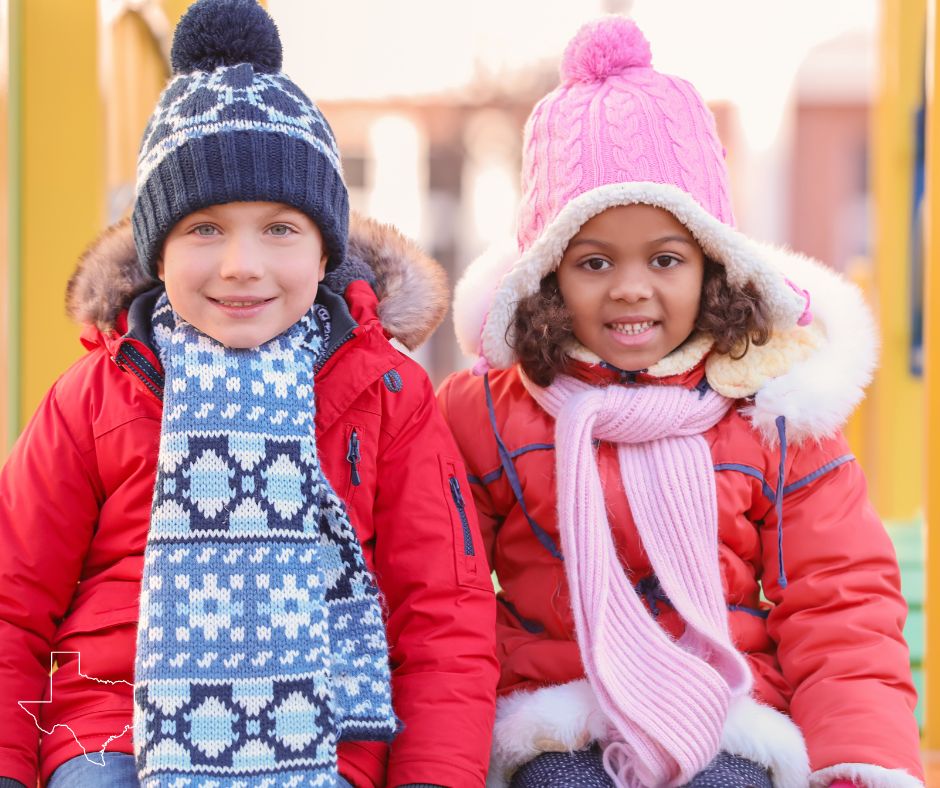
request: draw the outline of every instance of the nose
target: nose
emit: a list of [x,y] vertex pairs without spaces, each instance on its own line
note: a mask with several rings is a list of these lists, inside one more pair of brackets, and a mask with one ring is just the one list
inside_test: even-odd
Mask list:
[[653,289],[650,273],[646,265],[622,265],[617,267],[609,292],[609,297],[613,300],[628,303],[637,303],[653,297]]
[[261,259],[261,250],[249,239],[234,234],[225,242],[220,265],[220,276],[224,279],[247,280],[260,278],[263,272],[263,265]]

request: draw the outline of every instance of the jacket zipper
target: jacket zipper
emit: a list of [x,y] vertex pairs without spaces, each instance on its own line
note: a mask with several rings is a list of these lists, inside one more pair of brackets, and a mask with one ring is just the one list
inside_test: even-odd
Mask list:
[[475,556],[471,532],[465,509],[465,503],[460,488],[459,482],[456,476],[449,476],[449,483],[452,496],[460,518],[463,534],[465,555],[470,556]]
[[326,354],[317,361],[314,368],[314,374],[318,373],[335,353],[344,345],[354,337],[354,330],[350,330],[341,340],[328,350]]
[[346,460],[350,463],[351,469],[351,482],[353,486],[359,486],[361,483],[361,478],[359,473],[358,464],[361,458],[358,434],[354,427],[350,435]]
[[116,355],[112,356],[112,361],[123,371],[129,371],[141,380],[150,392],[154,394],[158,399],[162,400],[163,391],[162,385],[148,376],[132,358],[125,351],[123,345],[118,351]]

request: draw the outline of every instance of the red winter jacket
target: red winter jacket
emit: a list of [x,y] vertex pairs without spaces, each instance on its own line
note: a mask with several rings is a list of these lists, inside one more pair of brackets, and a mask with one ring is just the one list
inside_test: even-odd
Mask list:
[[[840,434],[779,448],[765,444],[736,406],[705,435],[713,455],[719,512],[719,555],[732,635],[753,669],[755,699],[789,715],[802,731],[806,750],[786,718],[751,702],[729,723],[723,743],[775,769],[775,785],[806,784],[807,776],[784,781],[783,773],[800,774],[800,759],[815,772],[837,764],[863,764],[908,771],[876,784],[904,786],[923,780],[908,651],[901,632],[906,613],[893,546],[867,499],[863,474]],[[576,690],[584,676],[571,610],[556,515],[554,420],[526,393],[516,367],[477,377],[462,371],[445,380],[437,396],[467,464],[487,553],[500,583],[497,635],[501,672],[493,764],[502,752],[509,768],[525,759],[526,727],[546,741],[586,743],[577,737],[577,717],[584,712],[586,738],[594,738],[591,693]],[[662,594],[642,546],[623,490],[615,445],[601,443],[596,454],[612,532],[625,567],[652,614],[673,637],[682,633],[683,623]],[[617,383],[615,373],[576,361],[571,373],[600,385]],[[702,364],[688,374],[658,381],[643,375],[632,377],[635,384],[673,383],[693,387],[703,382]]]
[[[136,296],[127,311],[117,312],[131,290],[138,289],[129,227],[108,234],[85,261],[71,288],[73,312],[100,325],[86,327],[81,339],[89,351],[52,386],[0,474],[0,683],[0,774],[30,785],[84,750],[132,752],[131,716],[133,671],[140,582],[151,508],[161,417],[162,371],[148,337],[154,292]],[[353,281],[343,299],[322,288],[319,298],[333,313],[335,345],[316,379],[318,449],[326,475],[345,501],[386,605],[395,710],[405,727],[392,745],[348,742],[340,746],[340,772],[359,788],[433,782],[457,788],[483,785],[492,729],[498,667],[493,655],[493,590],[472,505],[465,505],[460,492],[469,493],[464,468],[423,369],[391,346],[377,312],[412,345],[434,327],[435,302],[443,304],[442,277],[433,270],[413,270],[419,262],[400,240],[371,229],[380,290],[395,286],[380,302],[365,281]],[[49,678],[50,654],[59,651],[58,670]],[[38,717],[44,736],[18,702]]]

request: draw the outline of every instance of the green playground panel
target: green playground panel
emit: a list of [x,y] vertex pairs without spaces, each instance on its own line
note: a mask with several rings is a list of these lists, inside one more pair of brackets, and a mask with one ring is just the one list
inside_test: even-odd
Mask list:
[[911,521],[887,523],[886,527],[896,551],[901,572],[902,592],[909,606],[909,611],[904,633],[910,649],[912,673],[919,699],[915,712],[919,725],[923,725],[923,710],[925,631],[924,609],[925,581],[923,525],[919,518]]

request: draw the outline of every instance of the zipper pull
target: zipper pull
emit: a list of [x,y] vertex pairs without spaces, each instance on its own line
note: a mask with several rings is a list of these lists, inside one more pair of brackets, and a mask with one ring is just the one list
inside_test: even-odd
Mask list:
[[351,482],[353,486],[358,486],[362,483],[358,468],[358,464],[361,458],[357,431],[353,429],[350,435],[346,460],[351,464]]
[[461,492],[458,480],[455,476],[450,476],[449,482],[455,502],[459,508],[463,509],[465,505]]

